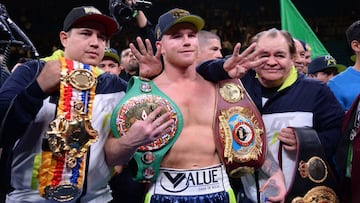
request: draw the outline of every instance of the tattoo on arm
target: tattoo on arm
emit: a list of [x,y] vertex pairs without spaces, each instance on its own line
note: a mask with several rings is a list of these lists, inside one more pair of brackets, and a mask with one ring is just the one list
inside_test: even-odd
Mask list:
[[279,165],[277,163],[274,158],[272,154],[268,149],[267,151],[266,158],[261,168],[263,172],[269,175],[270,176],[275,173],[279,171],[280,169]]

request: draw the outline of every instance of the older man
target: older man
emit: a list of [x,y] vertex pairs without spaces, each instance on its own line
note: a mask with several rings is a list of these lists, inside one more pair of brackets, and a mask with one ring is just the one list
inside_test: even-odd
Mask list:
[[[296,49],[294,41],[292,37],[288,32],[275,29],[271,29],[259,33],[253,38],[256,43],[256,50],[260,51],[257,60],[263,60],[262,64],[256,66],[244,64],[239,64],[233,68],[225,68],[227,62],[223,60],[217,60],[206,62],[198,67],[198,72],[209,80],[216,81],[226,78],[243,76],[241,79],[246,89],[260,111],[264,120],[269,148],[276,157],[279,157],[278,161],[284,172],[286,184],[288,191],[288,200],[291,201],[295,198],[294,194],[301,196],[305,192],[305,186],[310,184],[301,182],[302,179],[294,180],[295,175],[299,166],[297,162],[306,151],[310,155],[317,156],[322,155],[324,150],[325,154],[322,159],[327,160],[330,166],[333,166],[333,159],[340,135],[341,124],[344,112],[334,96],[326,84],[307,78],[302,74],[299,74],[297,70],[294,66],[294,60],[296,53]],[[306,126],[314,129],[318,134],[312,142],[316,147],[311,150],[300,151],[311,144],[299,145],[298,140],[304,136],[296,136],[296,132],[292,127],[306,127]],[[247,196],[256,202],[257,191],[256,186],[258,180],[251,176],[247,176],[242,180],[253,186],[245,188]],[[329,198],[336,198],[336,183],[333,177],[331,185],[332,189],[326,194],[331,194]],[[290,191],[298,186],[302,189],[295,191]],[[316,141],[318,136],[320,142]],[[327,169],[332,167],[324,167]]]

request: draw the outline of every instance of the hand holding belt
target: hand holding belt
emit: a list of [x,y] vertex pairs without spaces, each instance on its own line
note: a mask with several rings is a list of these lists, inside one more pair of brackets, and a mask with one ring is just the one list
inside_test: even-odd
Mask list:
[[[286,196],[286,202],[297,203],[323,203],[331,203],[338,202],[338,200],[335,192],[337,184],[336,185],[336,180],[326,159],[325,153],[323,152],[321,143],[315,130],[308,127],[299,128],[293,128],[295,132],[298,146],[297,149],[296,164],[294,170],[292,181]],[[282,146],[280,143],[279,150],[279,164],[282,165]]]
[[88,157],[89,148],[92,143],[96,142],[98,134],[96,130],[92,128],[91,122],[92,110],[96,87],[97,77],[101,72],[96,67],[63,58],[60,58],[61,66],[61,73],[60,94],[57,106],[57,117],[49,124],[50,130],[46,133],[43,145],[42,160],[39,172],[39,194],[45,198],[61,202],[70,201],[80,196],[85,177],[85,172],[87,168],[86,160]]
[[246,173],[252,173],[255,169],[260,167],[264,161],[266,153],[266,139],[264,126],[261,115],[240,81],[241,80],[235,79],[226,80],[220,81],[217,86],[217,103],[215,129],[217,150],[228,172],[230,177],[238,178]]
[[166,112],[170,112],[172,118],[175,122],[160,138],[153,142],[138,148],[134,155],[133,159],[130,163],[130,168],[136,169],[136,174],[134,178],[136,181],[145,182],[151,182],[156,180],[160,167],[161,162],[164,156],[174,143],[182,130],[183,122],[182,116],[180,110],[171,99],[158,89],[152,81],[134,76],[129,80],[127,93],[114,110],[111,119],[111,128],[115,137],[119,137],[125,135],[128,130],[136,120],[145,120],[148,115],[159,106],[162,106]]

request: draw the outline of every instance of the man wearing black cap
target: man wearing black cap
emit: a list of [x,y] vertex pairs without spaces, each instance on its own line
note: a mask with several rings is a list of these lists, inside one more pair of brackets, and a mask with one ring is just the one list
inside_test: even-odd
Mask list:
[[[213,122],[215,115],[215,101],[216,95],[215,85],[203,79],[195,70],[198,54],[198,42],[197,33],[204,27],[204,20],[200,17],[181,9],[172,9],[159,17],[155,31],[157,39],[157,47],[163,57],[164,67],[162,73],[151,81],[135,79],[131,82],[135,88],[130,88],[125,97],[130,99],[120,106],[118,114],[111,122],[118,129],[128,128],[126,134],[118,139],[110,138],[105,148],[107,160],[110,164],[120,164],[127,163],[135,151],[131,165],[136,161],[136,176],[137,180],[152,182],[144,202],[166,202],[193,203],[197,202],[232,203],[237,201],[230,186],[227,174],[217,151],[214,136]],[[124,124],[132,118],[123,117],[123,112],[135,111],[133,97],[129,96],[136,91],[141,94],[139,98],[145,97],[145,93],[158,94],[165,99],[160,101],[161,107],[150,106],[153,110],[149,115],[143,109],[144,104],[139,105],[142,119],[135,122],[130,126]],[[279,201],[285,196],[285,187],[281,170],[275,166],[269,170],[276,170],[278,176],[265,184],[263,190],[268,185],[274,188],[276,194],[269,195],[271,200]],[[228,66],[235,65],[245,57],[235,54],[228,62]],[[171,110],[162,113],[163,108]],[[239,44],[234,53],[240,49]],[[164,133],[169,136],[162,137]],[[247,53],[251,52],[250,48]]]
[[63,29],[59,34],[60,40],[64,48],[64,57],[59,56],[58,60],[51,60],[46,62],[34,60],[25,64],[10,76],[0,94],[0,117],[3,128],[0,144],[11,154],[9,161],[12,190],[7,195],[7,202],[107,202],[112,199],[110,189],[107,184],[110,176],[110,170],[105,161],[103,147],[109,133],[108,118],[116,104],[124,94],[127,84],[117,76],[103,73],[97,66],[103,58],[106,42],[117,29],[117,24],[112,18],[102,14],[98,9],[90,6],[74,7],[65,18]]
[[320,56],[312,60],[308,67],[308,76],[312,78],[315,78],[325,83],[327,83],[329,80],[340,72],[342,72],[346,67],[343,66],[336,63],[336,61],[333,57],[329,55],[324,55],[326,56]]
[[113,48],[106,48],[105,51],[103,59],[98,66],[103,70],[106,72],[119,76],[122,70],[122,69],[120,65],[120,57],[117,51]]

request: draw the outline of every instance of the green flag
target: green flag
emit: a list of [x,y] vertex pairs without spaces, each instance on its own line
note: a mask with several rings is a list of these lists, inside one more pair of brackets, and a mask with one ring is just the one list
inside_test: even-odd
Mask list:
[[294,38],[302,40],[309,44],[311,48],[311,54],[312,52],[311,58],[323,55],[327,55],[329,53],[317,37],[310,27],[290,0],[280,0],[281,22],[281,26],[283,30],[288,30]]

